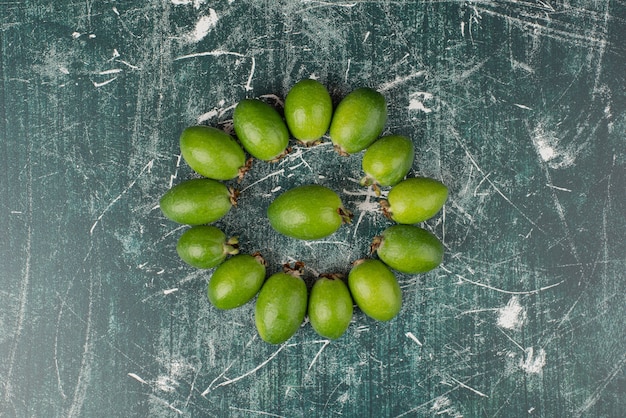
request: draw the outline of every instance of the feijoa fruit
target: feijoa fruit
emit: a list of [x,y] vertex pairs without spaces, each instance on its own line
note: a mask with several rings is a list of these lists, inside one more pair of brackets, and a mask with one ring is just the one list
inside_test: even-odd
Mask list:
[[339,154],[350,154],[358,152],[366,148],[376,140],[381,133],[387,120],[387,111],[386,100],[382,94],[371,88],[363,87],[351,92],[339,103],[334,113],[329,130],[330,138]]
[[395,317],[400,311],[402,304],[402,292],[398,282],[394,274],[383,262],[373,259],[362,259],[356,261],[348,276],[348,285],[353,298],[357,305],[365,314],[374,319],[381,321],[388,321]]
[[205,177],[218,180],[227,180],[242,175],[246,170],[246,160],[244,151],[238,143],[227,133],[217,128],[206,126],[192,126],[185,129],[179,138],[181,153],[184,159],[193,170]]
[[265,341],[272,344],[279,344],[285,342],[296,333],[304,319],[307,307],[307,290],[306,285],[302,278],[297,275],[284,272],[279,272],[270,276],[263,285],[257,297],[255,308],[255,324],[260,337]]
[[309,296],[308,315],[311,324],[313,328],[320,336],[331,339],[336,339],[343,335],[349,326],[353,313],[353,301],[347,286],[339,275],[330,275],[326,276],[320,276],[313,285]]
[[258,99],[244,99],[238,103],[234,111],[233,118],[233,126],[239,140],[247,152],[257,159],[269,161],[280,158],[286,151],[289,140],[289,135],[288,128],[278,112],[270,105]]
[[442,183],[432,178],[419,177],[415,178],[409,178],[404,180],[392,187],[388,194],[386,201],[381,201],[385,214],[391,219],[400,224],[413,224],[424,221],[433,217],[436,213],[440,211],[446,201],[448,194],[448,188]]
[[362,166],[365,176],[361,181],[362,185],[392,186],[398,183],[406,176],[413,164],[415,153],[413,144],[411,140],[405,136],[399,135],[390,135],[378,139],[365,151],[362,161]]
[[223,310],[232,309],[243,305],[252,299],[259,291],[266,277],[266,271],[265,262],[260,255],[237,254],[228,259],[218,266],[213,273],[209,281],[207,293],[209,301],[216,307]]
[[429,271],[440,265],[443,259],[444,249],[443,245],[435,235],[425,229],[412,225],[393,225],[382,232],[381,236],[375,237],[372,248],[377,252],[379,258],[391,268],[400,272],[411,274],[421,273]]
[[351,213],[345,209],[338,194],[329,188],[315,184],[310,184],[296,187],[285,192],[276,198],[269,206],[267,212],[271,226],[278,232],[289,237],[305,240],[313,240],[323,238],[337,231],[342,224],[350,220]]
[[182,224],[197,225],[214,222],[224,216],[235,202],[236,194],[235,190],[230,190],[222,183],[212,179],[203,178],[187,180],[173,187],[164,194],[160,200],[160,208],[163,214],[169,219]]
[[180,258],[191,266],[203,269],[215,267],[225,260],[228,255],[238,253],[237,242],[237,238],[229,238],[219,229],[213,226],[203,225],[198,226],[194,226],[184,232],[178,240],[176,249]]
[[284,111],[286,123],[292,135],[297,139],[306,145],[314,144],[327,132],[332,118],[332,101],[329,93],[325,86],[316,80],[310,79],[306,79],[300,81],[293,86],[285,98]]

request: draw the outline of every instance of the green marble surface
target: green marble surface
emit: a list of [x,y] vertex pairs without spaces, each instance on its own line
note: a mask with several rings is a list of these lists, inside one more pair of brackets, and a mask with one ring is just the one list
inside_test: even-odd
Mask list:
[[[626,408],[626,245],[626,6],[622,0],[538,1],[242,1],[175,0],[143,1],[32,1],[0,1],[0,297],[0,415],[10,417],[440,417],[622,417]],[[335,102],[356,87],[371,86],[384,93],[390,108],[385,133],[405,134],[414,140],[417,156],[411,174],[435,177],[450,186],[450,197],[442,213],[423,225],[443,240],[447,252],[442,267],[425,275],[399,275],[405,303],[398,318],[380,324],[357,312],[345,336],[332,343],[316,335],[307,322],[289,342],[275,347],[260,341],[253,324],[253,303],[229,312],[216,311],[205,298],[208,273],[187,267],[176,257],[175,242],[183,229],[161,216],[157,201],[170,186],[194,175],[179,156],[178,137],[183,128],[196,122],[231,130],[233,106],[244,97],[260,97],[278,107],[295,81],[313,76],[328,86]],[[390,224],[377,208],[376,196],[358,185],[361,156],[339,157],[328,142],[312,149],[295,146],[290,156],[275,164],[257,163],[240,185],[241,203],[216,225],[240,239],[243,252],[261,251],[276,272],[284,262],[303,260],[310,281],[315,273],[347,271],[351,262],[367,254],[370,239]],[[335,188],[355,215],[354,221],[324,241],[302,242],[276,236],[263,213],[272,198],[293,186],[313,182]]]

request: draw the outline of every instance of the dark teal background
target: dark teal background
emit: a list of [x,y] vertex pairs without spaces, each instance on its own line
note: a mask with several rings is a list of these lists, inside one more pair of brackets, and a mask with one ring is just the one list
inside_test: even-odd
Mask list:
[[[160,0],[144,1],[7,1],[0,3],[0,375],[0,415],[10,417],[213,417],[623,417],[626,410],[626,244],[626,6],[623,1],[265,1]],[[390,115],[384,133],[405,134],[415,141],[417,156],[411,174],[438,178],[451,188],[444,211],[423,225],[443,240],[447,251],[442,267],[421,276],[398,275],[405,296],[401,314],[390,323],[378,323],[357,312],[345,336],[332,343],[316,335],[307,322],[285,345],[269,346],[256,337],[252,303],[232,311],[218,312],[205,298],[208,273],[185,266],[176,256],[175,243],[183,229],[161,216],[157,201],[170,186],[194,175],[179,156],[178,137],[183,128],[198,122],[231,130],[232,107],[243,97],[261,97],[277,107],[293,83],[311,76],[327,85],[336,103],[353,88],[371,86],[385,94]],[[372,192],[359,186],[360,156],[338,157],[328,143],[308,150],[295,145],[289,157],[276,164],[257,163],[241,184],[241,203],[217,224],[231,235],[239,235],[243,252],[261,251],[276,272],[284,262],[303,260],[310,281],[316,273],[347,271],[351,262],[366,255],[371,239],[391,223],[381,215]],[[271,199],[291,187],[313,181],[336,189],[356,219],[325,241],[304,243],[276,236],[263,214]]]

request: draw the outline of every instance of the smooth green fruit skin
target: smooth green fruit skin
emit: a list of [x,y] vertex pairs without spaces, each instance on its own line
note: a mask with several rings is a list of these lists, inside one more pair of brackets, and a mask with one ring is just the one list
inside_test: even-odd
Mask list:
[[348,154],[359,152],[366,148],[375,141],[381,133],[387,120],[387,108],[384,96],[371,88],[364,87],[355,90],[348,94],[339,104],[336,109],[330,126],[329,133],[332,143]]
[[238,103],[234,111],[233,118],[233,123],[235,131],[241,143],[248,153],[258,159],[269,161],[274,159],[284,152],[287,147],[289,140],[289,132],[285,123],[278,112],[272,107],[263,101],[256,99],[244,99]]
[[305,283],[302,279],[289,274],[280,272],[269,277],[259,292],[255,307],[255,324],[261,338],[268,343],[275,344],[283,343],[296,333],[303,321],[307,310],[307,291]]
[[392,186],[398,183],[406,176],[413,164],[415,154],[413,142],[408,138],[401,135],[389,135],[376,140],[364,153],[362,161],[362,167],[367,177],[371,178],[374,182],[381,186]]
[[217,308],[225,310],[232,309],[243,305],[252,299],[259,291],[264,281],[266,274],[266,269],[263,263],[253,256],[245,254],[240,254],[232,257],[225,261],[216,268],[209,281],[207,293],[209,301]]
[[173,187],[163,195],[160,201],[160,208],[163,214],[171,220],[181,224],[198,225],[214,222],[224,216],[231,208],[230,194],[227,187],[220,182],[212,179],[192,179],[183,182]]
[[179,257],[188,264],[197,268],[206,269],[214,267],[218,265],[226,258],[227,254],[225,250],[226,236],[222,231],[215,227],[202,225],[203,226],[195,226],[189,229],[182,234],[179,239],[176,247]]
[[400,311],[402,304],[402,292],[398,282],[394,274],[385,264],[378,260],[372,259],[366,259],[355,265],[351,270],[348,276],[348,283],[350,291],[357,305],[365,314],[374,319],[381,321],[388,321],[395,317]]
[[349,326],[353,313],[353,301],[347,286],[341,279],[337,279],[322,277],[317,279],[313,286],[309,297],[308,316],[311,324],[313,328],[320,336],[331,339],[336,339],[342,336]]
[[290,237],[305,240],[313,240],[325,237],[337,231],[344,221],[338,211],[342,206],[341,200],[337,193],[323,186],[313,184],[296,187],[278,196],[268,207],[267,214],[271,225],[277,232]]
[[245,153],[239,144],[229,135],[225,132],[216,128],[205,126],[193,126],[185,129],[179,138],[181,153],[184,159],[191,168],[199,174],[205,177],[218,180],[227,180],[237,177],[241,168],[245,165]]
[[327,132],[332,118],[332,100],[326,87],[317,81],[312,79],[308,79],[300,81],[293,86],[285,98],[284,110],[286,123],[292,135],[297,139],[305,143],[317,141]]
[[438,181],[430,178],[419,177],[417,178],[410,178],[403,181],[394,186],[389,192],[387,199],[392,219],[396,222],[402,224],[413,224],[424,221],[432,217],[441,210],[448,197],[448,189],[445,185]]
[[412,225],[393,225],[382,232],[382,241],[376,252],[380,259],[391,268],[400,272],[411,274],[423,273],[431,270],[440,265],[443,259],[444,249],[443,245],[436,236],[422,228]]

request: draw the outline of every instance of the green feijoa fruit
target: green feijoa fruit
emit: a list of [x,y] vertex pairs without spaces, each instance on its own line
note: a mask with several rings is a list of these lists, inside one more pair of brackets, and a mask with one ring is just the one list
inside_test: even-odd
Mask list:
[[236,254],[238,251],[236,238],[227,239],[226,235],[219,229],[213,226],[202,225],[192,227],[184,232],[180,237],[177,243],[177,252],[180,258],[191,266],[203,269],[211,268],[220,264],[230,254]]
[[434,216],[443,206],[446,201],[448,194],[448,188],[440,182],[434,179],[422,177],[405,179],[393,187],[389,192],[386,201],[381,201],[385,215],[396,222],[402,224],[413,224],[424,221]]
[[361,185],[367,185],[392,186],[398,183],[406,176],[413,164],[415,153],[413,144],[411,140],[405,136],[399,135],[390,135],[378,139],[365,151],[362,161],[362,166],[365,176],[361,181]]
[[305,282],[299,277],[288,273],[280,272],[271,275],[263,285],[257,297],[255,308],[255,324],[261,338],[265,341],[272,344],[279,344],[286,341],[297,332],[304,319],[307,307],[307,290]]
[[234,111],[233,120],[233,125],[236,133],[241,143],[248,153],[261,160],[271,161],[280,158],[286,151],[289,140],[289,133],[286,125],[280,115],[272,106],[258,99],[244,99],[238,103]]
[[313,184],[295,187],[277,197],[269,206],[267,212],[271,226],[278,232],[289,237],[305,240],[313,240],[323,238],[337,231],[343,222],[349,222],[351,213],[344,208],[340,198],[335,191],[320,185]]
[[373,259],[362,259],[356,261],[348,276],[348,285],[353,298],[357,305],[365,314],[374,319],[381,321],[386,321],[390,320],[396,316],[400,310],[402,305],[402,291],[394,274],[383,262]]
[[328,131],[332,116],[332,100],[328,91],[324,85],[317,81],[312,79],[306,79],[300,81],[293,86],[286,97],[284,107],[285,119],[288,127],[292,135],[297,139],[306,145],[317,142]]
[[265,262],[260,255],[238,254],[228,259],[218,266],[213,273],[209,281],[207,293],[209,301],[216,307],[223,310],[232,309],[243,305],[252,299],[259,291],[266,277],[266,271]]
[[330,138],[338,152],[342,154],[350,154],[358,152],[368,147],[381,134],[387,119],[387,111],[386,100],[382,94],[370,88],[362,87],[351,92],[340,102],[334,112],[329,131]]
[[213,222],[224,216],[235,202],[236,196],[236,192],[227,188],[224,184],[218,181],[211,179],[201,178],[203,179],[193,179],[185,181],[173,187],[164,194],[160,200],[160,208],[163,214],[169,219],[182,224],[197,225]]
[[347,329],[351,320],[353,312],[353,301],[347,286],[338,275],[329,275],[318,278],[313,285],[309,296],[308,315],[311,324],[313,328],[320,336],[331,339],[336,339],[343,335]]
[[246,169],[246,160],[244,151],[238,143],[227,133],[217,128],[206,126],[193,126],[185,129],[179,138],[181,153],[184,159],[193,170],[205,177],[218,180],[227,180],[242,175]]
[[391,268],[404,273],[413,274],[426,272],[431,270],[438,266],[443,260],[444,249],[443,245],[436,236],[422,228],[412,225],[393,225],[385,230],[380,236],[374,238],[373,247],[377,252],[380,259]]

